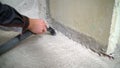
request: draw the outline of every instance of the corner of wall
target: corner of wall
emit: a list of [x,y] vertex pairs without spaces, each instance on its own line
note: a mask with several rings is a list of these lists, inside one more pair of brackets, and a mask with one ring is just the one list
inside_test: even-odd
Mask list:
[[118,43],[118,42],[120,35],[120,0],[115,0],[115,5],[114,6],[112,18],[112,22],[111,26],[109,39],[107,51],[107,54],[112,54],[115,50]]

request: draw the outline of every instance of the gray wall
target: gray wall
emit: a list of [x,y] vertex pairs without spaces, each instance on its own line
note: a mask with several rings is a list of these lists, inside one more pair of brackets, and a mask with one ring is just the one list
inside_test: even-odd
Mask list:
[[108,43],[109,34],[110,30],[111,21],[112,13],[114,2],[114,0],[50,0],[49,7],[50,5],[50,13],[52,17],[53,18],[64,25],[69,27],[79,32],[81,32],[87,35],[92,37],[96,40],[103,45],[107,45]]

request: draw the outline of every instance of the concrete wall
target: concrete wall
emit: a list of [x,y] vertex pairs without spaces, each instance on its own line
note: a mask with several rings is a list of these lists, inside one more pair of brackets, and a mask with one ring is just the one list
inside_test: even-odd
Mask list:
[[114,2],[114,0],[50,0],[49,3],[50,11],[50,15],[51,13],[52,18],[56,20],[64,25],[69,27],[79,32],[81,32],[87,35],[92,37],[96,40],[103,45],[107,45],[108,41],[110,28],[111,22],[112,13]]

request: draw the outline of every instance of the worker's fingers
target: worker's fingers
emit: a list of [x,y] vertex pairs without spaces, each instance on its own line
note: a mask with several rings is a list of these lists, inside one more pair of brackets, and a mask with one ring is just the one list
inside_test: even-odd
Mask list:
[[47,32],[47,26],[45,26],[43,30],[43,32]]
[[41,34],[47,31],[47,27],[45,21],[41,19],[30,19],[30,24],[28,28],[28,29],[34,33],[39,34]]

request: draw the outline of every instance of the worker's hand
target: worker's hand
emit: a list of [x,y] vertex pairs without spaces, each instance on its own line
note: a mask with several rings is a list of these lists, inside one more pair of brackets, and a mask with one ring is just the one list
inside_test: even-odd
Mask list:
[[46,32],[47,28],[44,20],[40,19],[33,19],[29,18],[29,24],[28,29],[34,33],[37,34],[41,34],[45,32]]

